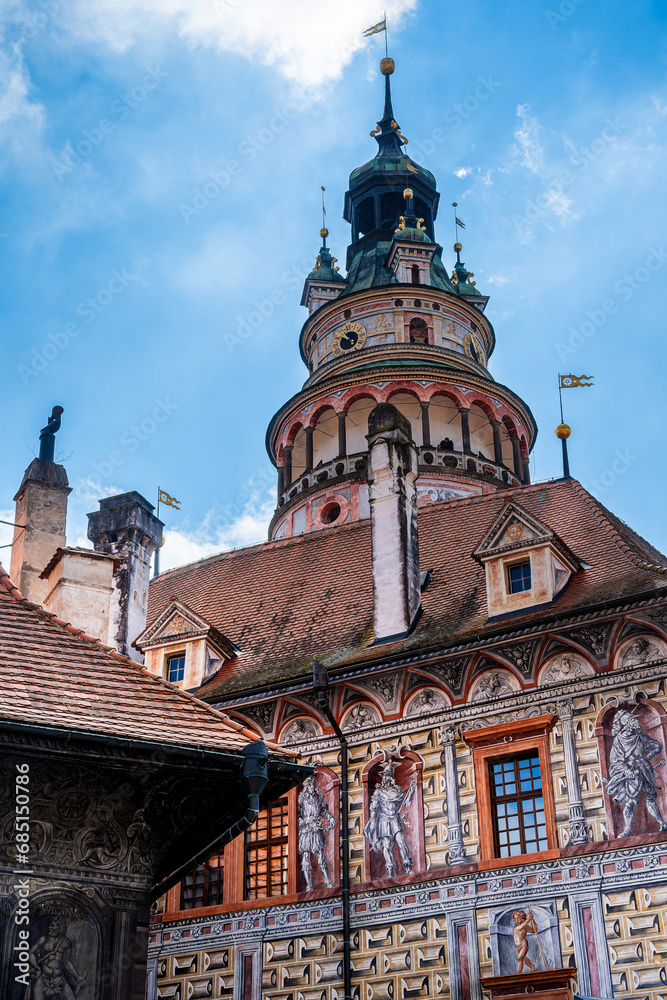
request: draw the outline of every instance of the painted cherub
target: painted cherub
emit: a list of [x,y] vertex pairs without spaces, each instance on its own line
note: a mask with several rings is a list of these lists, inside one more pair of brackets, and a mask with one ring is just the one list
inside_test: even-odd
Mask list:
[[521,973],[525,965],[531,972],[535,970],[535,965],[528,957],[529,944],[527,938],[528,932],[537,935],[537,929],[534,916],[529,908],[527,912],[520,910],[513,912],[512,916],[514,921],[513,934],[513,939],[515,947],[517,960],[517,973]]

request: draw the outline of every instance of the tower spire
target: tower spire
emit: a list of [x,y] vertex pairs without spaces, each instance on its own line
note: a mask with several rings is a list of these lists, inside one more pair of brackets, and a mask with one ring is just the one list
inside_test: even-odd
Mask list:
[[408,140],[401,134],[399,126],[395,119],[393,110],[390,79],[395,70],[395,61],[390,57],[386,56],[380,60],[380,70],[385,78],[385,97],[382,117],[377,124],[377,128],[370,133],[376,140],[379,147],[379,155],[401,154],[403,145],[407,144]]

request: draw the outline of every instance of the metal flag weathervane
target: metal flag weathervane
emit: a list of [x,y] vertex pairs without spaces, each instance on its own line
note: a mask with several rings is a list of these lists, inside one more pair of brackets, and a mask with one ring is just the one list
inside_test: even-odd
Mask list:
[[455,221],[456,239],[456,243],[459,243],[458,230],[460,228],[464,230],[466,228],[465,224],[459,219],[456,213],[456,208],[458,207],[458,203],[454,202],[452,206],[455,210],[454,215]]
[[388,56],[387,24],[387,18],[385,10],[383,20],[375,24],[368,28],[362,33],[364,37],[369,37],[377,33],[385,32],[385,55]]
[[564,478],[570,478],[569,459],[567,445],[567,441],[571,433],[571,428],[564,421],[563,411],[562,392],[563,388],[591,387],[594,385],[593,381],[594,376],[590,375],[580,375],[578,376],[571,374],[566,375],[559,373],[558,378],[559,392],[560,414],[561,422],[557,427],[555,432],[557,437],[561,440],[563,460],[563,474]]
[[172,507],[180,511],[180,504],[181,502],[158,487],[158,513],[160,503],[166,506]]
[[[159,520],[160,508],[160,504],[171,507],[180,511],[180,501],[163,490],[158,486],[157,516]],[[162,535],[161,546],[156,549],[154,559],[154,576],[158,576],[160,571],[159,568],[159,556],[160,548],[164,543],[164,537]]]

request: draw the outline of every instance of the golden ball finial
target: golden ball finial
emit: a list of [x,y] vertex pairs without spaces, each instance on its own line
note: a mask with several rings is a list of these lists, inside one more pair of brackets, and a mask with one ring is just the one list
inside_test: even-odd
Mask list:
[[380,71],[383,75],[390,75],[394,73],[395,69],[395,64],[394,60],[390,57],[383,57],[381,60],[379,65]]
[[570,438],[571,432],[571,427],[565,423],[561,423],[556,427],[555,431],[556,437],[562,440]]
[[406,199],[412,199],[413,197],[413,192],[411,188],[407,187],[406,187],[403,192],[403,197]]
[[329,233],[328,229],[323,227],[321,229],[319,234],[321,238],[325,238],[328,237]]
[[462,244],[458,242],[456,242],[453,246],[454,251],[457,252],[461,252],[463,248],[462,249]]

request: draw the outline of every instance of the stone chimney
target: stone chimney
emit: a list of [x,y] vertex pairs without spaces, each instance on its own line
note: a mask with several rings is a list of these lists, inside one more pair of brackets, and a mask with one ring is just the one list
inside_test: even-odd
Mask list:
[[415,624],[421,608],[417,520],[416,483],[418,472],[417,449],[412,439],[410,422],[393,405],[386,403],[375,407],[369,415],[368,454],[368,477],[371,523],[374,624],[375,643],[384,642],[405,636]]
[[66,535],[67,499],[71,490],[65,468],[54,461],[55,449],[55,435],[60,427],[63,407],[55,406],[47,423],[40,433],[40,456],[34,459],[25,471],[21,485],[15,496],[15,523],[20,526],[15,528],[13,542],[10,572],[11,579],[27,599],[37,604],[43,604],[48,585],[40,575],[58,548],[65,547]]
[[48,584],[43,606],[61,619],[72,624],[106,644],[108,644],[110,599],[114,590],[113,583],[114,570],[120,565],[116,557],[88,549],[72,547],[58,549],[41,575]]
[[161,543],[163,524],[153,513],[155,507],[136,491],[99,500],[100,510],[89,514],[88,538],[93,542],[95,551],[117,557],[120,564],[113,577],[113,589],[110,601],[108,643],[138,662],[142,662],[142,654],[132,646],[132,641],[146,628],[148,588],[152,555]]

